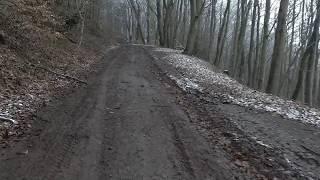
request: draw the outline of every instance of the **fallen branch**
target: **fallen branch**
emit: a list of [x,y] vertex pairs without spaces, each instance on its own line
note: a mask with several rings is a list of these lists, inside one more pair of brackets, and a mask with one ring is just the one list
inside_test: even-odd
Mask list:
[[[73,77],[69,75],[59,73],[49,69],[40,65],[35,64],[27,60],[25,60],[25,63],[30,66],[33,67],[41,69],[56,75],[62,77],[67,78],[65,79],[70,79],[78,82],[87,85],[88,83],[75,77]],[[28,57],[25,53],[21,53],[21,56],[24,57]],[[22,49],[18,49],[21,50],[22,52]]]
[[0,116],[0,120],[2,121],[11,123],[16,125],[19,123],[17,121],[13,119]]
[[37,65],[31,63],[31,65],[35,67],[46,71],[56,75],[59,76],[63,77],[67,79],[71,79],[80,83],[86,84],[87,86],[87,82],[86,82],[75,77],[73,77],[69,75],[58,73],[45,67]]
[[77,44],[78,42],[74,40],[70,37],[69,38],[66,34],[64,37],[65,37],[72,43]]

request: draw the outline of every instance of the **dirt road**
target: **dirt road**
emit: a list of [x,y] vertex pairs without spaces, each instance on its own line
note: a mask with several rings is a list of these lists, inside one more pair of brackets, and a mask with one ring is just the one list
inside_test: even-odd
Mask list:
[[[289,166],[281,165],[281,170],[277,169],[280,163],[276,159],[274,164],[264,164],[263,158],[273,157],[274,159],[278,158],[276,153],[265,153],[261,148],[255,149],[246,148],[248,143],[240,147],[232,146],[224,147],[220,144],[228,144],[232,134],[225,133],[223,137],[219,138],[219,142],[215,144],[213,139],[219,137],[207,138],[210,134],[203,131],[193,120],[197,116],[202,116],[203,111],[199,110],[190,99],[195,98],[183,93],[169,80],[163,74],[143,48],[136,46],[122,46],[108,53],[98,72],[88,79],[88,86],[78,89],[44,109],[37,116],[37,122],[32,135],[28,141],[22,144],[14,146],[9,152],[1,154],[0,173],[0,179],[50,180],[54,179],[61,180],[135,179],[197,179],[201,180],[210,179],[271,179],[276,177],[281,178],[303,178],[298,175]],[[216,128],[222,127],[223,118],[217,116]],[[259,151],[270,156],[259,158]],[[255,156],[247,154],[256,149]],[[240,156],[248,160],[239,162]],[[263,167],[255,168],[260,161]],[[257,160],[250,162],[250,158]],[[239,153],[235,152],[239,147]]]

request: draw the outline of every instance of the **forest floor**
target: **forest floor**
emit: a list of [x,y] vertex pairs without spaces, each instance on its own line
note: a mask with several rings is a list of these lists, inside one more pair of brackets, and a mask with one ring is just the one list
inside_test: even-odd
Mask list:
[[[71,87],[77,87],[82,86],[86,83],[81,79],[85,79],[90,71],[94,69],[94,64],[101,59],[108,45],[112,44],[110,37],[107,43],[104,38],[92,32],[87,28],[84,34],[82,44],[80,47],[77,38],[81,36],[77,27],[71,27],[67,26],[65,17],[58,15],[52,5],[54,1],[40,0],[15,0],[13,4],[11,1],[5,1],[0,3],[1,12],[0,21],[0,148],[5,148],[11,145],[15,141],[20,141],[25,137],[32,128],[35,112],[48,104],[54,99],[65,93]],[[6,119],[14,119],[14,123],[7,121],[2,121]]]
[[[177,77],[180,72],[168,63],[164,58],[173,52],[156,52],[152,47],[132,45],[124,45],[107,51],[103,59],[87,78],[88,85],[72,88],[69,92],[62,95],[34,114],[33,127],[30,134],[26,140],[9,146],[0,150],[0,179],[6,180],[15,179],[69,179],[93,179],[207,179],[320,179],[320,173],[320,137],[319,128],[313,125],[286,118],[275,113],[242,106],[231,103],[224,98],[192,88],[184,88],[171,77]],[[217,86],[216,93],[221,93]],[[197,85],[190,83],[190,87]]]

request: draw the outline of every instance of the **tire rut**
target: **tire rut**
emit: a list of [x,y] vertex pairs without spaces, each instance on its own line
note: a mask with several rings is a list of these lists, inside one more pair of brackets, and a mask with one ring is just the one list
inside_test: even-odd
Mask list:
[[[47,124],[43,125],[42,131],[39,137],[33,137],[23,146],[30,149],[30,153],[25,156],[6,161],[7,167],[0,165],[0,179],[9,180],[22,179],[29,180],[64,180],[141,179],[202,179],[250,179],[247,175],[239,173],[231,164],[225,152],[213,148],[192,123],[190,115],[177,100],[182,96],[170,82],[165,78],[163,73],[154,63],[151,57],[139,46],[122,46],[106,57],[98,73],[93,75],[89,80],[89,85],[78,90],[58,103],[42,110],[38,115],[43,119],[48,120]],[[191,105],[188,109],[195,109]]]

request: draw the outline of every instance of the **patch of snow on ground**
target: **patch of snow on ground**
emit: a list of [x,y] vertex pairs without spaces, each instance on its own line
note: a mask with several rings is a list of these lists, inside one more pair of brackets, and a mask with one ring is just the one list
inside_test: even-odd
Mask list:
[[234,104],[246,107],[254,108],[258,110],[273,112],[290,119],[299,120],[303,122],[315,125],[320,126],[320,110],[301,105],[292,101],[282,99],[278,97],[253,90],[241,84],[223,73],[218,73],[213,71],[210,64],[198,58],[193,57],[181,54],[179,51],[162,48],[158,48],[153,51],[167,53],[167,56],[163,57],[161,61],[165,60],[168,64],[172,66],[181,74],[182,78],[178,78],[171,76],[170,78],[174,80],[183,90],[187,90],[189,88],[193,88],[199,90],[200,92],[204,91],[213,95],[222,97]]
[[262,146],[272,149],[273,148],[269,145],[264,143],[264,142],[260,140],[256,137],[251,137],[253,140]]
[[169,78],[175,81],[177,85],[185,91],[192,90],[199,90],[201,93],[202,89],[198,84],[187,78],[179,79],[171,75],[169,75]]
[[[39,101],[41,97],[39,96],[32,95],[30,94],[26,96],[18,96],[20,95],[10,97],[10,99],[7,99],[0,95],[0,116],[11,119],[16,120],[18,125],[20,118],[19,120],[20,115],[24,114],[24,112],[34,112],[34,108],[32,106],[30,102],[37,101]],[[2,121],[0,121],[0,130],[4,127],[6,128],[11,125],[10,123]]]
[[119,48],[119,45],[112,45],[108,47],[107,50],[108,51],[118,48]]
[[270,145],[266,144],[262,141],[256,141],[257,143],[263,146],[268,148],[272,148]]
[[155,50],[157,52],[172,53],[182,53],[182,51],[180,50],[171,49],[167,48],[155,48],[154,52]]

